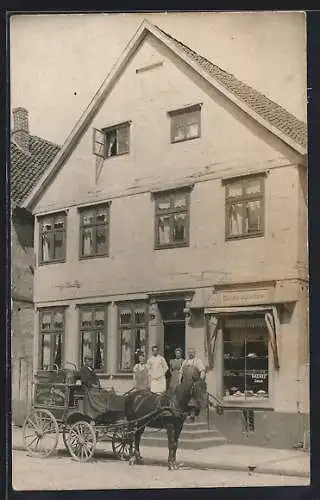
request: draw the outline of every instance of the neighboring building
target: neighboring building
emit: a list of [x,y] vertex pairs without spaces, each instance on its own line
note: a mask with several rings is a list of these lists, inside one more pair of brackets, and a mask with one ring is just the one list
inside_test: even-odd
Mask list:
[[122,392],[132,387],[132,368],[137,348],[149,353],[156,342],[169,357],[175,346],[194,347],[208,366],[207,380],[210,392],[221,398],[228,409],[223,417],[216,417],[235,442],[243,440],[238,408],[257,411],[244,413],[252,438],[249,443],[288,447],[302,439],[309,412],[309,385],[307,219],[307,126],[280,106],[148,22],[144,21],[50,166],[23,204],[36,216],[35,232],[36,264],[35,279],[35,370],[45,370],[69,361],[81,366],[85,353],[91,352],[104,384]]
[[21,424],[25,416],[31,397],[32,375],[34,316],[33,297],[34,253],[33,244],[34,226],[32,213],[20,206],[58,151],[59,147],[41,138],[29,134],[28,111],[22,108],[15,108],[13,112],[13,131],[11,137],[11,196],[12,218],[11,230],[12,292],[12,343],[11,347],[12,359],[12,405],[13,419],[15,423]]

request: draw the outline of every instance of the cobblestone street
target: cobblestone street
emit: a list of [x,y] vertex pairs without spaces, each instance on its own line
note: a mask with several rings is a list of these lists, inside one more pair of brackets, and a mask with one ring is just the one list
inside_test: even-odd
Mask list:
[[68,456],[59,455],[46,459],[29,457],[24,451],[12,451],[12,485],[15,490],[46,490],[113,489],[170,488],[213,487],[266,486],[295,486],[308,485],[309,479],[262,474],[249,474],[244,472],[190,469],[185,468],[175,471],[168,471],[165,466],[142,465],[131,467],[126,463],[113,460],[104,455],[94,461],[86,463],[73,462]]

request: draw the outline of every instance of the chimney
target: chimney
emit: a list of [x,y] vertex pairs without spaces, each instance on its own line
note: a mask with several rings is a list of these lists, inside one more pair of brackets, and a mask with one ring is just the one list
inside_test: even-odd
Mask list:
[[16,143],[23,149],[27,151],[29,150],[29,130],[28,115],[28,111],[21,107],[13,109],[13,129],[12,136]]

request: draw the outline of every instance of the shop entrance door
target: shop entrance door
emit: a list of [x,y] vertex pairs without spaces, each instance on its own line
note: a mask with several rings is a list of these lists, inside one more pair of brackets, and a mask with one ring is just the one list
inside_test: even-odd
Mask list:
[[185,355],[185,322],[166,322],[164,325],[164,356],[169,366],[169,361],[175,357],[175,349],[179,347],[183,352],[183,358]]

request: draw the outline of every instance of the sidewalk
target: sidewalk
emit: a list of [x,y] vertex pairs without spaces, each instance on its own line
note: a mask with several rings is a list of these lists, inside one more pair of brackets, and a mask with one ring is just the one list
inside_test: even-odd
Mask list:
[[[310,474],[310,454],[302,451],[290,450],[282,450],[258,447],[227,445],[194,451],[190,450],[179,449],[177,453],[177,461],[187,467],[206,469],[214,469],[252,472],[270,474],[308,478]],[[159,447],[143,446],[142,440],[141,449],[145,463],[166,465],[167,461],[168,449]],[[12,427],[12,446],[13,450],[24,450],[22,435],[22,429],[17,427]],[[105,452],[111,453],[111,444],[104,442],[97,444],[97,453]],[[61,437],[57,450],[65,450]]]

